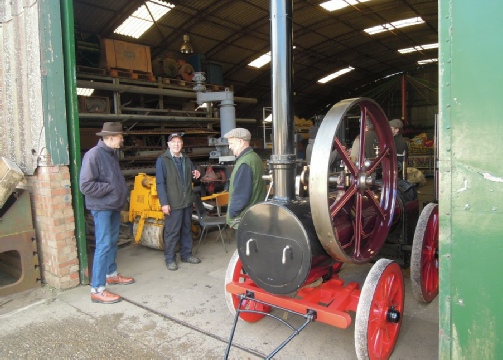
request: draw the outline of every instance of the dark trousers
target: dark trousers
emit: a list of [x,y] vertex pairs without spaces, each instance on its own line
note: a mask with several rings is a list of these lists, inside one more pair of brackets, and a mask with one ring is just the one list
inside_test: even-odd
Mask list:
[[187,258],[192,255],[192,245],[193,243],[191,227],[192,213],[192,207],[190,206],[185,208],[176,210],[171,210],[171,215],[165,215],[164,232],[164,247],[165,245],[164,256],[166,262],[171,262],[176,260],[175,248],[176,244],[180,239],[180,255],[182,260]]

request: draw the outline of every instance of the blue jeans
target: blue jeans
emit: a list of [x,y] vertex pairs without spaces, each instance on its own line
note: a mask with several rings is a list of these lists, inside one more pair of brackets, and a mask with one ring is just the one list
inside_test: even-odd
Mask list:
[[96,246],[94,255],[91,287],[97,289],[101,287],[104,288],[106,284],[106,275],[114,273],[117,269],[117,265],[115,262],[117,254],[119,232],[120,226],[120,211],[108,210],[90,210],[94,218],[95,230],[95,238]]
[[191,227],[192,223],[192,206],[191,206],[177,210],[172,210],[170,215],[165,215],[164,232],[164,244],[165,246],[164,255],[166,263],[176,261],[176,254],[174,250],[177,242],[180,240],[180,255],[182,260],[186,259],[192,255],[192,245],[193,243]]

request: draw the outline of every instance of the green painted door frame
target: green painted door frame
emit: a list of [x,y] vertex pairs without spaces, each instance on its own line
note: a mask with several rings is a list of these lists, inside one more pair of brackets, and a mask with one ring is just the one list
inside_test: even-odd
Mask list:
[[439,0],[439,109],[439,159],[440,271],[440,336],[439,359],[503,359],[503,288],[501,284],[503,257],[503,127],[503,103],[501,97],[503,82],[503,42],[500,38],[503,1]]
[[40,21],[41,62],[43,69],[42,83],[43,89],[42,93],[43,99],[45,132],[47,147],[53,166],[69,166],[71,181],[72,200],[75,220],[75,233],[78,251],[80,283],[86,285],[89,281],[87,271],[88,263],[84,213],[83,197],[79,190],[79,175],[81,164],[80,152],[79,121],[76,90],[76,75],[73,6],[73,0],[39,0]]

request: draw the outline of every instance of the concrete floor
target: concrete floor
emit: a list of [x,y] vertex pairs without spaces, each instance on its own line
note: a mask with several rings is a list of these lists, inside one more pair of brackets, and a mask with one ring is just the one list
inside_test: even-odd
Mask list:
[[[224,299],[224,278],[230,257],[235,249],[235,241],[227,246],[229,252],[225,253],[221,242],[214,241],[218,232],[212,232],[197,254],[203,261],[197,265],[181,263],[177,272],[168,271],[164,264],[162,252],[140,246],[128,245],[118,250],[119,271],[126,275],[135,277],[136,283],[131,285],[109,287],[125,298],[121,303],[109,305],[95,304],[90,301],[89,286],[82,286],[62,292],[46,287],[0,298],[0,359],[70,359],[108,358],[127,359],[139,358],[156,359],[216,359],[224,356],[233,321]],[[405,313],[399,338],[391,359],[438,359],[438,297],[430,304],[418,303],[412,295],[409,277],[405,271]],[[310,325],[274,357],[277,359],[356,359],[353,324],[346,330],[315,322]],[[289,330],[278,322],[267,317],[256,323],[239,322],[229,359],[258,359],[266,356],[290,334]],[[344,265],[340,277],[348,281],[363,281],[371,266]],[[290,316],[288,320],[299,326],[301,321]],[[431,190],[423,186],[424,200]],[[277,315],[282,316],[282,312],[275,310]]]

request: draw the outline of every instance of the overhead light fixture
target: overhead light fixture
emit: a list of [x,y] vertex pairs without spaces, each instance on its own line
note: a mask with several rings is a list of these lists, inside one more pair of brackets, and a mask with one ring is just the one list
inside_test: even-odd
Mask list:
[[421,60],[417,62],[419,65],[423,65],[433,63],[438,62],[438,58],[435,58],[431,59]]
[[328,11],[333,11],[341,9],[351,5],[356,5],[365,2],[370,1],[368,0],[329,0],[331,1],[326,1],[320,4],[320,6],[324,8]]
[[77,95],[82,96],[91,96],[94,91],[94,89],[86,88],[77,88]]
[[342,69],[327,76],[317,81],[319,83],[323,84],[338,77],[351,71],[355,69],[354,68],[350,66],[349,67]]
[[411,18],[397,21],[365,29],[364,28],[364,32],[369,33],[367,34],[372,35],[380,33],[386,31],[392,31],[392,30],[409,26],[416,25],[424,23],[424,20],[420,17],[413,17],[415,18]]
[[252,67],[259,68],[267,64],[271,61],[271,51],[270,51],[265,54],[262,55],[258,58],[249,63],[248,65]]
[[180,49],[180,52],[185,54],[189,54],[193,53],[193,49],[192,45],[190,41],[189,35],[185,34],[184,36],[183,34],[183,42]]
[[119,26],[114,32],[125,36],[129,36],[137,39],[143,35],[154,23],[175,7],[175,5],[159,0],[149,0],[142,5]]
[[434,49],[438,48],[438,43],[433,43],[435,44],[429,44],[417,46],[410,48],[406,48],[398,50],[399,53],[404,54],[413,52],[417,51],[421,51],[425,50]]
[[[250,66],[258,69],[262,67],[270,62],[271,62],[271,51],[270,51],[265,54],[262,55],[248,64],[248,66]],[[292,46],[292,49],[296,49],[296,45]]]

